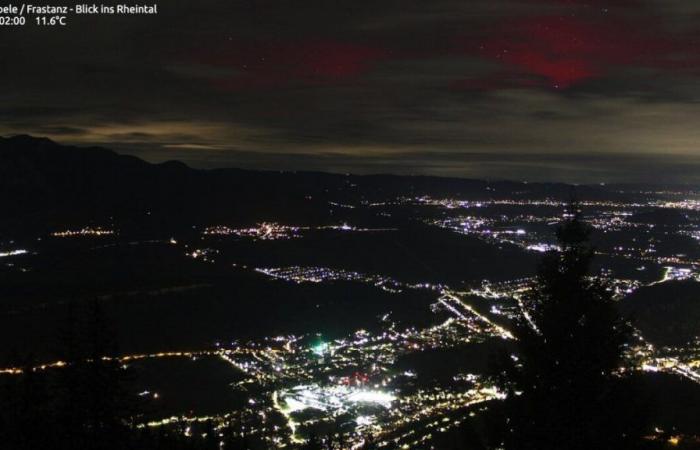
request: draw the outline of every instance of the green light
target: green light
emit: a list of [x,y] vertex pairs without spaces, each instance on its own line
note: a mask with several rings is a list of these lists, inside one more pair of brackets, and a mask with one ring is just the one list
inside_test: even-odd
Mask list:
[[328,352],[329,348],[329,347],[328,343],[324,342],[320,342],[319,344],[314,345],[311,349],[311,351],[315,354],[319,356],[323,356]]

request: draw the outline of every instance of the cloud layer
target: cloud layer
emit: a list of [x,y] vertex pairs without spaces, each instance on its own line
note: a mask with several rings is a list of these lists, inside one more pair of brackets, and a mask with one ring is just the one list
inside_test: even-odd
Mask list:
[[256,168],[441,174],[455,176],[586,182],[611,181],[700,182],[699,160],[700,74],[700,6],[693,0],[624,0],[613,3],[595,0],[368,1],[277,0],[237,2],[171,0],[159,5],[159,17],[74,17],[66,30],[49,30],[32,27],[5,33],[0,43],[0,132],[44,135],[68,143],[108,145],[152,160],[181,159],[200,167],[238,166]]

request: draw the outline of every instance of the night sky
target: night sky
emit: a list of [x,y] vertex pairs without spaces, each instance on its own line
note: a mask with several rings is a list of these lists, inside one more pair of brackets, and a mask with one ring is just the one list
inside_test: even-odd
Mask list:
[[49,137],[63,143],[106,146],[154,161],[180,159],[195,167],[233,167],[366,173],[431,174],[477,178],[587,182],[700,182],[700,0],[628,0],[606,1],[544,0],[267,0],[160,0],[158,16],[72,17],[66,29],[30,27],[0,30],[0,135],[24,133]]

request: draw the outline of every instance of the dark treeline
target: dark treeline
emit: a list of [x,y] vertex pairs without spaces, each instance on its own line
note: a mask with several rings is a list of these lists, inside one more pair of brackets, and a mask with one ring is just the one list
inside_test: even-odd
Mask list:
[[160,428],[136,427],[140,423],[159,415],[142,401],[135,391],[133,375],[128,367],[113,359],[102,358],[106,355],[117,355],[117,348],[98,304],[94,302],[88,305],[71,307],[57,339],[61,360],[68,363],[62,368],[42,370],[34,369],[38,363],[30,356],[14,354],[15,366],[23,369],[22,375],[7,375],[0,377],[0,448],[10,450],[140,450],[217,450],[222,448],[233,450],[248,448],[245,441],[231,429],[215,430],[211,421],[191,424],[191,438],[184,435],[184,425],[167,430]]

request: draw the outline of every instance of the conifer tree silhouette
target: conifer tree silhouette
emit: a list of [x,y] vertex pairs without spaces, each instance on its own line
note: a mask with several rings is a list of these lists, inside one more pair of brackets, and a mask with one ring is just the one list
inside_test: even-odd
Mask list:
[[517,339],[517,350],[514,355],[503,354],[497,366],[496,382],[507,395],[500,426],[495,433],[495,443],[507,450],[597,450],[639,448],[639,438],[646,424],[642,406],[637,403],[633,383],[622,377],[619,370],[623,364],[623,351],[632,329],[618,314],[611,292],[603,281],[591,274],[591,262],[595,254],[590,242],[591,227],[584,222],[577,203],[573,201],[567,209],[565,216],[556,233],[559,249],[547,253],[542,259],[533,289],[523,300],[523,315],[514,328],[514,334]]

